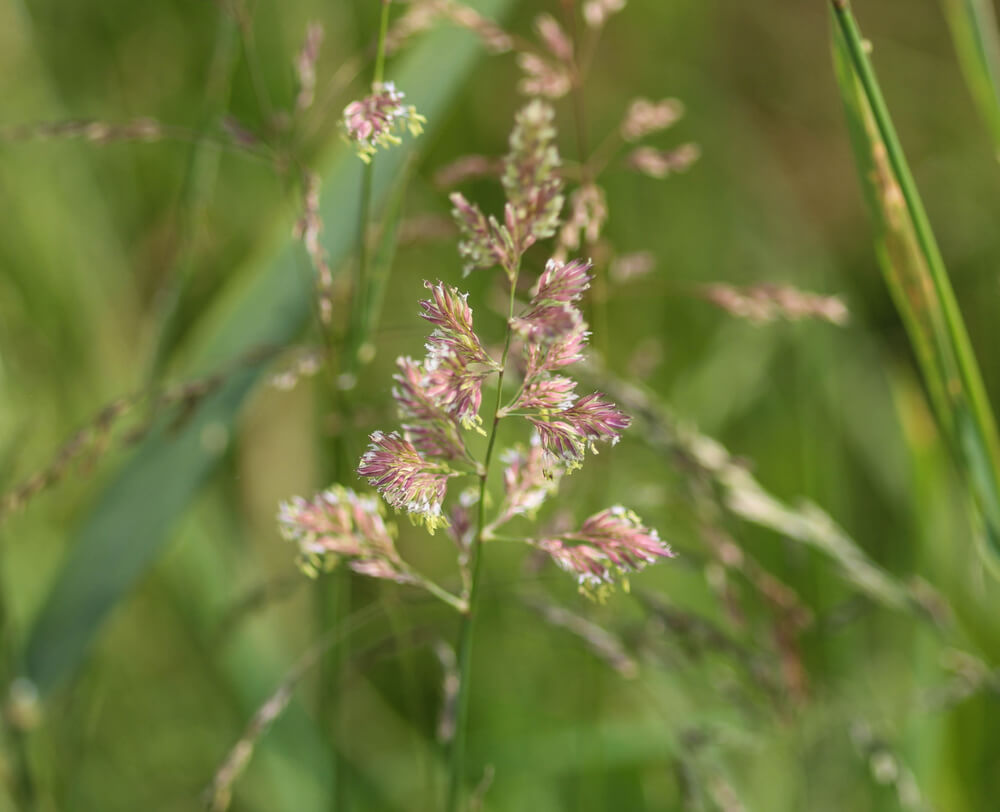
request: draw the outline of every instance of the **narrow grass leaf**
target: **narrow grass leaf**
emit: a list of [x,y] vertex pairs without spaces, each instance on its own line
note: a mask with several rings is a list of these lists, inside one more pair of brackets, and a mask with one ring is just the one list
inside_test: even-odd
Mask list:
[[982,557],[995,574],[1000,571],[1000,453],[995,422],[969,338],[932,230],[865,49],[859,29],[845,0],[833,0],[834,54],[838,82],[846,111],[851,139],[860,177],[876,225],[876,248],[885,279],[906,328],[943,433],[957,465],[970,490],[985,541]]
[[993,141],[997,159],[1000,160],[1000,36],[992,0],[942,0],[943,9],[952,34],[960,66],[974,100],[987,124]]

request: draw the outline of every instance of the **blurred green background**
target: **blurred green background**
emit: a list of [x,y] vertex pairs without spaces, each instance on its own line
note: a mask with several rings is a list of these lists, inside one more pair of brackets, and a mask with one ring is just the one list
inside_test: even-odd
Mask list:
[[[602,179],[611,209],[605,236],[619,252],[652,251],[657,265],[648,277],[612,286],[607,302],[606,367],[642,380],[677,422],[674,448],[643,423],[563,483],[557,510],[582,518],[602,506],[625,501],[681,553],[599,606],[578,595],[571,578],[551,567],[526,566],[523,549],[487,547],[485,596],[474,661],[468,784],[492,774],[484,810],[989,810],[1000,800],[996,585],[976,554],[969,504],[933,423],[907,339],[879,272],[831,64],[825,3],[634,0],[607,24],[585,92],[589,142],[616,128],[632,97],[683,99],[687,115],[653,144],[698,143],[702,158],[687,172],[658,182],[614,164]],[[462,268],[452,239],[401,241],[376,338],[377,357],[360,374],[353,425],[336,422],[322,374],[284,392],[266,384],[288,354],[247,360],[249,350],[315,343],[310,262],[290,235],[300,203],[296,179],[271,146],[323,175],[324,238],[337,270],[350,268],[361,165],[338,140],[337,115],[364,85],[360,79],[324,96],[328,80],[353,59],[370,71],[376,2],[85,2],[9,0],[0,3],[0,126],[83,119],[120,122],[148,116],[205,138],[102,144],[71,138],[4,138],[0,148],[0,484],[10,490],[47,465],[69,437],[118,396],[226,371],[222,384],[154,412],[152,432],[128,442],[150,415],[150,403],[134,406],[100,453],[86,453],[0,527],[5,707],[0,805],[55,810],[199,809],[202,793],[252,715],[328,625],[330,578],[303,579],[273,520],[279,500],[328,485],[339,449],[356,459],[370,430],[395,424],[388,393],[395,355],[420,353],[426,326],[416,316],[424,278],[459,284]],[[378,610],[343,653],[344,674],[331,685],[329,665],[310,671],[234,786],[233,810],[427,810],[440,807],[445,761],[435,733],[444,680],[432,641],[455,642],[457,618],[402,588],[354,579],[350,608]],[[1000,165],[962,77],[938,2],[857,0],[855,6],[949,269],[994,404],[1000,401],[998,296]],[[375,164],[378,201],[405,175],[404,218],[449,212],[433,173],[462,154],[502,155],[519,97],[513,56],[484,56],[469,33],[447,25],[406,45],[387,70],[429,118],[428,134]],[[694,431],[717,438],[766,490],[794,510],[805,499],[825,511],[909,602],[887,607],[854,579],[844,557],[762,523],[742,520],[684,450]],[[707,282],[786,284],[844,298],[852,317],[845,328],[817,322],[750,324],[720,311],[694,293]],[[295,106],[295,58],[309,20],[324,24],[316,107],[305,122],[281,115]],[[576,633],[540,618],[536,604],[560,605],[608,630],[639,669],[622,674]],[[424,571],[453,580],[453,548],[401,522],[401,550]],[[487,340],[501,341],[496,278],[481,272],[464,282]],[[528,38],[535,14],[560,3],[473,3]],[[750,559],[794,593],[800,624],[769,595]],[[227,115],[258,138],[249,151],[227,149],[219,123]],[[486,179],[462,185],[466,195],[497,211],[500,187]],[[563,156],[577,158],[569,101],[557,103]],[[718,559],[720,533],[744,554],[743,564]]]

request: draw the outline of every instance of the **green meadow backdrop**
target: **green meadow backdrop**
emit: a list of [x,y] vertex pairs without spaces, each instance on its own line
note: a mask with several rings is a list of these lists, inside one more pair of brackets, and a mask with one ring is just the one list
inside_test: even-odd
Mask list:
[[[588,313],[595,332],[589,377],[636,417],[624,440],[565,481],[548,518],[577,517],[619,500],[635,508],[678,552],[600,604],[578,594],[572,577],[508,544],[487,545],[471,698],[465,781],[481,810],[931,810],[981,812],[1000,800],[1000,599],[996,446],[990,403],[1000,404],[1000,62],[992,0],[854,0],[854,18],[822,1],[633,0],[605,26],[584,89],[583,143],[600,144],[635,97],[681,99],[684,118],[649,142],[662,150],[697,143],[701,157],[686,171],[655,180],[614,159],[601,180],[610,210],[604,235],[617,253],[650,252],[654,270],[631,280],[606,272]],[[341,462],[361,455],[369,431],[394,421],[389,391],[396,355],[422,353],[424,279],[468,288],[487,342],[502,342],[497,279],[481,271],[464,280],[438,171],[462,155],[502,156],[521,96],[515,55],[486,53],[472,33],[447,23],[415,36],[388,59],[387,73],[428,120],[424,135],[376,158],[372,202],[387,231],[376,258],[389,277],[347,421],[337,417],[335,387],[302,358],[321,344],[311,261],[292,231],[302,206],[297,166],[321,177],[322,237],[339,292],[355,261],[362,165],[337,130],[342,107],[365,91],[378,25],[376,1],[8,0],[0,4],[0,494],[0,697],[0,808],[50,810],[367,810],[436,810],[443,804],[448,764],[439,726],[459,623],[455,613],[407,588],[336,574],[308,580],[274,521],[279,501],[339,481],[365,488]],[[767,293],[781,285],[841,299],[850,319],[750,320],[712,303],[714,284]],[[441,534],[429,539],[402,519],[399,548],[426,573],[453,579],[454,550]],[[562,1],[478,0],[470,4],[527,40],[539,11],[562,15]],[[298,117],[295,58],[311,20],[323,23],[315,103]],[[571,170],[581,147],[572,103],[556,101],[561,151]],[[462,183],[466,195],[498,211],[500,186],[485,177]],[[226,774],[238,741],[248,759]]]

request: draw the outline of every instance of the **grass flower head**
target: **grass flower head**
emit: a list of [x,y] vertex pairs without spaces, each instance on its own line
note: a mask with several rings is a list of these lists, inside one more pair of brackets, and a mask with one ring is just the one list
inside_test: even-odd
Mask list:
[[348,105],[343,112],[342,127],[346,138],[354,147],[360,158],[366,163],[370,162],[379,147],[389,148],[402,142],[398,134],[407,131],[414,137],[421,133],[426,119],[416,111],[415,106],[403,104],[405,96],[391,81],[374,85],[371,94]]

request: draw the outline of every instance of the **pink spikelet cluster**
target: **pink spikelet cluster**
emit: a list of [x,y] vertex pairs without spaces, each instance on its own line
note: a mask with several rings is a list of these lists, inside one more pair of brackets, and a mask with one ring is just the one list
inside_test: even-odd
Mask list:
[[563,263],[551,261],[547,264],[536,286],[532,299],[543,302],[573,303],[579,301],[590,286],[590,263],[579,260]]
[[580,466],[588,449],[596,453],[594,443],[600,441],[616,444],[630,423],[630,418],[619,410],[615,405],[603,399],[599,392],[581,398],[569,407],[543,416],[527,418],[535,427],[541,439],[541,444],[552,464],[561,464],[571,470]]
[[626,4],[625,0],[587,0],[583,5],[583,17],[588,26],[597,29],[603,27],[609,17],[619,12],[624,8]]
[[[393,544],[394,531],[370,499],[336,486],[310,501],[296,499],[281,506],[282,533],[298,543],[302,557],[316,571],[344,559],[357,572],[420,586],[459,611],[469,612],[474,603],[482,544],[492,541],[517,541],[548,554],[559,567],[576,575],[585,594],[603,596],[615,582],[674,554],[633,512],[617,506],[593,514],[575,532],[526,531],[556,493],[563,478],[582,466],[601,444],[617,445],[631,420],[603,392],[580,393],[569,368],[583,360],[590,334],[581,307],[592,283],[592,261],[570,256],[586,246],[598,257],[612,255],[598,244],[607,215],[605,192],[591,181],[571,194],[569,222],[563,221],[564,191],[552,105],[535,97],[516,113],[507,154],[499,165],[505,201],[501,215],[488,215],[458,192],[450,196],[465,271],[501,267],[508,283],[509,310],[496,326],[505,328],[502,354],[493,358],[477,333],[467,294],[441,281],[424,283],[428,295],[419,304],[419,314],[431,327],[422,358],[398,357],[391,391],[399,416],[398,430],[373,432],[356,471],[391,506],[431,533],[444,526],[455,543],[462,590],[456,596],[401,562]],[[398,132],[407,126],[416,135],[422,120],[390,83],[344,110],[343,128],[363,159],[399,141]],[[535,63],[522,62],[531,94],[558,97],[576,66],[575,44],[553,17],[541,15],[535,24],[541,45]],[[678,103],[636,103],[622,128],[620,141],[633,142],[669,126],[681,114]],[[457,9],[453,0],[430,0],[405,18],[415,28]],[[518,283],[537,261],[527,251],[550,239],[549,257],[524,303]],[[624,5],[624,0],[592,0],[585,4],[585,22],[596,30]],[[495,461],[502,462],[502,495],[489,492]],[[497,162],[483,157],[472,164],[475,173],[496,174]],[[481,417],[485,393],[494,406]],[[501,443],[518,430],[522,442]],[[468,26],[483,27],[470,16]]]
[[559,172],[560,161],[555,142],[554,111],[552,107],[538,100],[533,100],[517,114],[510,141],[511,152],[506,162],[503,184],[513,215],[512,235],[518,248],[522,253],[536,241],[553,236],[557,228],[564,200],[562,192],[563,184]]
[[308,109],[312,104],[314,100],[316,81],[316,66],[319,56],[319,52],[325,33],[322,24],[313,21],[307,26],[305,40],[298,54],[295,65],[299,89],[296,101],[296,111],[300,112]]
[[522,255],[536,241],[550,237],[555,233],[564,201],[562,180],[559,174],[560,159],[555,144],[554,109],[536,98],[518,112],[510,139],[510,151],[505,159],[502,180],[507,197],[502,224],[493,216],[486,217],[478,207],[458,192],[452,194],[453,213],[462,235],[458,250],[466,262],[465,271],[499,265],[513,278]]
[[402,143],[398,133],[408,130],[411,136],[418,136],[422,131],[426,119],[417,112],[415,106],[403,104],[404,96],[391,81],[374,86],[371,94],[348,105],[343,112],[342,127],[346,138],[355,148],[360,158],[367,164],[380,147],[387,148]]
[[371,445],[362,460],[357,472],[370,482],[394,508],[406,511],[431,531],[449,523],[442,509],[448,478],[462,474],[455,465],[465,469],[476,466],[465,445],[463,430],[479,429],[483,383],[500,368],[485,350],[473,327],[473,315],[465,294],[440,282],[434,284],[426,282],[431,297],[420,302],[421,314],[434,328],[426,343],[427,354],[420,363],[406,356],[396,360],[398,368],[392,393],[403,425],[403,434],[374,432]]
[[585,322],[576,305],[590,286],[590,263],[577,260],[562,262],[550,260],[535,287],[532,298],[525,312],[513,320],[512,327],[524,340],[525,377],[521,389],[508,410],[524,414],[537,433],[548,464],[572,470],[580,466],[587,450],[596,451],[595,442],[617,443],[622,433],[630,425],[630,419],[599,392],[576,398],[575,381],[555,372],[579,360],[588,335]]
[[719,283],[703,287],[702,293],[708,301],[732,315],[759,325],[773,322],[780,319],[795,321],[806,319],[818,319],[841,327],[849,320],[849,312],[843,300],[835,296],[824,296],[788,286],[763,284],[742,288]]
[[416,520],[424,523],[430,532],[447,522],[442,513],[442,506],[450,473],[446,466],[432,461],[421,455],[413,444],[396,432],[386,434],[377,430],[371,434],[369,448],[361,458],[358,473],[372,484],[392,507],[406,511]]
[[467,457],[459,422],[436,401],[428,385],[428,375],[423,365],[408,357],[401,357],[396,360],[399,371],[394,377],[397,386],[393,388],[392,394],[403,422],[403,434],[422,455],[453,460]]
[[472,326],[472,311],[467,302],[467,295],[439,283],[425,283],[433,297],[421,302],[422,317],[436,327],[426,343],[427,357],[424,363],[427,395],[445,411],[456,416],[466,429],[479,425],[483,382],[491,374],[498,371],[498,366],[485,351]]
[[538,436],[532,435],[532,443],[527,450],[521,445],[517,445],[507,450],[501,458],[505,465],[504,476],[504,497],[499,514],[494,524],[498,526],[518,516],[534,517],[550,495],[556,492],[561,472],[552,473],[545,466]]
[[646,527],[636,514],[619,505],[601,511],[585,520],[579,530],[540,540],[537,545],[551,555],[558,566],[576,575],[582,589],[589,592],[607,588],[619,576],[625,577],[674,554],[670,547],[660,539],[656,531]]
[[626,142],[636,142],[650,135],[669,128],[684,115],[684,105],[678,99],[665,99],[658,102],[654,102],[644,98],[637,98],[630,103],[625,116],[621,124],[621,135]]
[[518,85],[520,92],[528,96],[537,96],[555,100],[564,96],[572,89],[575,66],[573,41],[551,14],[539,14],[535,20],[535,28],[541,48],[521,51],[517,56],[517,62],[524,75]]
[[576,381],[564,376],[552,375],[543,378],[537,377],[526,383],[516,402],[517,407],[521,409],[538,410],[542,412],[561,411],[571,406],[575,398]]
[[310,575],[329,570],[344,562],[355,572],[372,577],[388,579],[403,583],[410,580],[396,550],[394,542],[395,528],[385,520],[380,502],[371,496],[362,496],[349,489],[336,485],[307,500],[297,496],[279,506],[278,523],[282,536],[298,546],[300,566]]
[[589,183],[574,190],[570,196],[569,207],[570,214],[560,231],[559,238],[559,247],[556,256],[563,260],[566,253],[578,251],[584,243],[596,246],[600,238],[603,228],[608,216],[608,206],[604,189],[593,183]]

